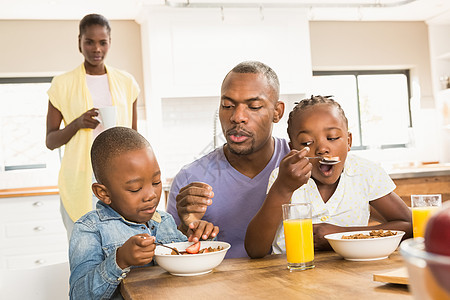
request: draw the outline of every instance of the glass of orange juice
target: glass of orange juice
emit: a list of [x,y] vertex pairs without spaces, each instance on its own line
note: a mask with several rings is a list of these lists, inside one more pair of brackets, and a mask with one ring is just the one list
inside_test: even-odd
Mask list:
[[411,202],[413,225],[413,237],[424,237],[425,230],[427,221],[435,211],[439,209],[442,205],[442,200],[440,194],[433,194],[431,195],[411,195]]
[[310,203],[297,203],[293,204],[282,204],[283,216],[283,223],[287,258],[289,270],[302,270],[314,268],[314,257],[313,230],[311,212],[312,208]]

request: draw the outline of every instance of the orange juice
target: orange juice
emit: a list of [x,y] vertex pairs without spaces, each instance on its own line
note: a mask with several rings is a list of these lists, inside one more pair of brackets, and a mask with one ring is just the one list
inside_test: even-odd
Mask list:
[[285,240],[287,259],[288,263],[299,264],[310,262],[314,260],[313,236],[313,228],[311,219],[291,219],[283,221]]
[[433,212],[439,209],[439,207],[435,206],[429,206],[425,207],[414,207],[412,208],[413,230],[413,234],[414,238],[419,237],[424,237],[425,230],[426,224]]

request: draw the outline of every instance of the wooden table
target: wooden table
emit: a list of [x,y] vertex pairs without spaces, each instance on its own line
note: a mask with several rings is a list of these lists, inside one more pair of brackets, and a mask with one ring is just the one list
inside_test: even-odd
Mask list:
[[272,255],[262,259],[241,258],[237,259],[226,259],[209,274],[191,277],[185,277],[173,276],[158,266],[133,269],[124,280],[121,286],[121,293],[125,299],[301,299],[378,299],[382,300],[393,299],[413,299],[406,285],[385,284],[373,281],[373,274],[390,271],[404,266],[402,258],[398,252],[391,255],[388,259],[365,262],[356,262],[346,261],[333,252],[316,253],[315,262],[315,268],[310,270],[289,272],[286,267],[286,255]]

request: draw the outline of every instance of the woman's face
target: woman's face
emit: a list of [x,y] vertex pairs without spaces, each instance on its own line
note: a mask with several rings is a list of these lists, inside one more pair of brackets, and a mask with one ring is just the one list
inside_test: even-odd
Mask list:
[[83,55],[85,59],[85,65],[87,73],[90,69],[96,69],[100,67],[104,69],[104,61],[109,50],[111,41],[110,36],[105,26],[97,25],[92,25],[87,27],[85,31],[79,38],[79,50]]
[[345,121],[338,109],[328,104],[319,104],[307,108],[295,114],[290,132],[292,133],[291,148],[299,150],[307,146],[311,149],[307,156],[313,157],[317,156],[334,157],[338,157],[341,162],[335,165],[328,165],[320,164],[318,159],[312,159],[311,162],[313,166],[311,177],[315,180],[318,185],[334,185],[338,180],[343,170],[348,151],[350,150],[352,140]]

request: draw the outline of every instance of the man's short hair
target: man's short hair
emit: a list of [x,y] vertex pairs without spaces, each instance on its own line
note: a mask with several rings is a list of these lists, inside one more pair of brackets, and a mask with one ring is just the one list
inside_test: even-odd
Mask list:
[[279,80],[277,75],[273,69],[267,65],[261,62],[257,61],[244,61],[235,66],[227,75],[225,78],[227,77],[229,73],[233,72],[238,73],[244,73],[261,74],[265,77],[267,81],[274,91],[278,101],[279,96],[280,88]]
[[133,129],[126,127],[114,127],[100,133],[95,139],[91,148],[91,161],[94,174],[97,181],[102,184],[105,184],[105,176],[107,167],[112,159],[117,156],[126,152],[150,147],[150,144],[143,136]]

